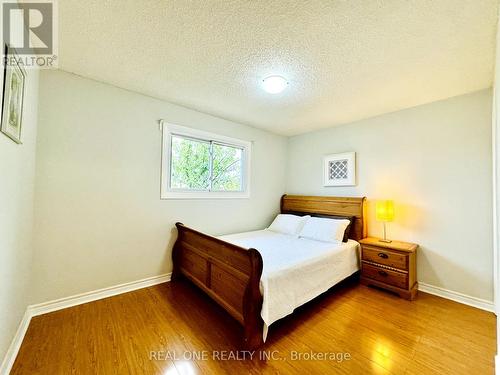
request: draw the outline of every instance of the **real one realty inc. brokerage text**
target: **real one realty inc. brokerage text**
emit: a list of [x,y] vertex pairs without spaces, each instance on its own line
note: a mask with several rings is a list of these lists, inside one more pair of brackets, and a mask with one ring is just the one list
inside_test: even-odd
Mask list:
[[303,351],[291,351],[286,353],[286,355],[277,350],[273,351],[253,351],[241,350],[237,351],[229,350],[214,350],[212,351],[203,350],[199,351],[185,351],[180,353],[175,351],[149,351],[149,360],[166,361],[170,360],[175,361],[208,360],[224,361],[247,360],[269,360],[284,361],[288,360],[295,361],[331,361],[340,363],[351,359],[351,354],[347,352],[325,352]]

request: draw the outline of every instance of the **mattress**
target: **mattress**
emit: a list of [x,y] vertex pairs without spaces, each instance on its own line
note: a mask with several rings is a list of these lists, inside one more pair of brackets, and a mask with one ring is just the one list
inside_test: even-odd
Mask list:
[[278,233],[267,230],[255,231],[221,236],[218,238],[245,248],[256,248],[263,257],[263,269],[260,286],[263,297],[263,303],[261,315],[265,323],[265,337],[269,326],[276,321],[292,313],[296,308],[320,295],[336,284],[359,270],[359,243],[353,240],[343,243],[333,243],[316,241]]

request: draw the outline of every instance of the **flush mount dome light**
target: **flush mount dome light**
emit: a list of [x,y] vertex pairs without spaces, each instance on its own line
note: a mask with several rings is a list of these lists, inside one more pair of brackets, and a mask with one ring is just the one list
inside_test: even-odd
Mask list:
[[262,85],[265,91],[272,94],[276,94],[281,92],[287,87],[288,83],[286,79],[284,77],[275,75],[276,76],[270,76],[262,80]]

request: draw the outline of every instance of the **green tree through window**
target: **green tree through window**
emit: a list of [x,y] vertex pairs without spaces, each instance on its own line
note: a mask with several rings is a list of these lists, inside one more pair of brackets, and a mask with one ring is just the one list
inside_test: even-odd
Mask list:
[[190,138],[176,135],[172,135],[171,154],[171,175],[170,184],[172,189],[194,190],[207,191],[227,191],[229,192],[242,191],[242,160],[243,150],[238,147],[207,141]]

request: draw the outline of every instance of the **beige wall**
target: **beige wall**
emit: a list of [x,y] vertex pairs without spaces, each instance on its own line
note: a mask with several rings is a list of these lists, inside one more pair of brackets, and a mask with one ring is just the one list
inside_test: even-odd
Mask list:
[[[382,225],[374,220],[374,200],[386,198],[395,200],[396,221],[388,224],[388,235],[392,238],[419,243],[421,247],[418,258],[418,281],[488,300],[493,301],[492,209],[491,114],[492,93],[490,89],[325,130],[292,137],[289,142],[287,188],[288,193],[368,197],[369,235],[382,235]],[[322,187],[322,156],[345,151],[357,151],[358,184],[354,187]]]
[[[161,274],[171,270],[170,249],[175,221],[179,221],[213,234],[227,233],[262,228],[279,211],[279,199],[285,188],[286,138],[207,115],[158,100],[62,72],[42,72],[40,82],[40,104],[35,207],[36,217],[33,286],[33,304]],[[161,133],[157,124],[160,117],[168,121],[254,142],[252,152],[251,198],[235,200],[160,200],[160,175]]]
[[18,145],[0,132],[0,361],[1,363],[23,316],[29,301],[29,292],[32,256],[33,211],[37,118],[38,73],[35,69],[27,71],[22,130],[22,145]]

